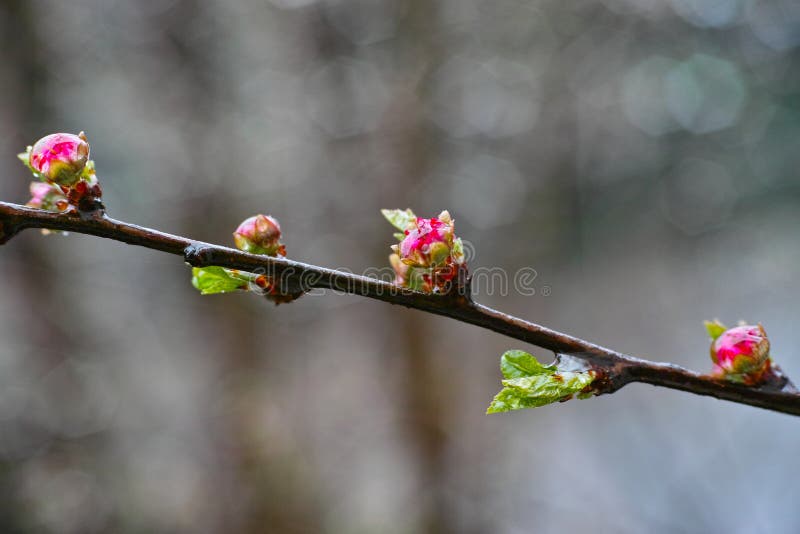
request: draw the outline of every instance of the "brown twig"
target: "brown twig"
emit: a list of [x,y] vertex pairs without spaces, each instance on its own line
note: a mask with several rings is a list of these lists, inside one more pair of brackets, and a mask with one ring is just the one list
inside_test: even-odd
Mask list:
[[478,326],[555,352],[581,358],[602,375],[595,388],[598,393],[611,393],[632,382],[641,382],[800,416],[800,394],[777,367],[770,380],[760,387],[748,387],[712,378],[672,364],[653,362],[626,355],[489,308],[473,301],[468,292],[438,295],[415,292],[384,281],[298,262],[284,258],[255,255],[162,232],[115,220],[98,211],[87,215],[55,213],[0,201],[0,245],[26,228],[42,228],[80,233],[107,238],[181,256],[192,266],[217,266],[253,272],[262,272],[280,280],[280,287],[287,292],[307,291],[314,288],[333,289],[433,313]]

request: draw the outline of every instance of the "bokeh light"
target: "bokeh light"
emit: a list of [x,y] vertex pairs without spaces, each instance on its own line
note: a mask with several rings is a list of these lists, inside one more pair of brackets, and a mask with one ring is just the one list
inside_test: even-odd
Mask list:
[[686,129],[694,133],[703,134],[723,129],[735,123],[738,118],[746,99],[747,91],[745,84],[736,66],[731,62],[703,54],[696,54],[671,70],[667,76],[666,91],[668,105],[676,120]]

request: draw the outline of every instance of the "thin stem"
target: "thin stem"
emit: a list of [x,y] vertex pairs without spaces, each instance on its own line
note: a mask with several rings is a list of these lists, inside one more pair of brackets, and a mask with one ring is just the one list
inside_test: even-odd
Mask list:
[[469,323],[555,352],[583,359],[604,376],[596,388],[599,393],[611,393],[632,382],[641,382],[800,416],[800,394],[778,368],[769,382],[761,387],[749,387],[715,379],[672,364],[653,362],[633,357],[501,312],[474,302],[468,294],[435,295],[416,292],[384,281],[277,257],[255,255],[154,230],[109,218],[102,211],[83,215],[55,213],[0,201],[0,245],[26,228],[44,228],[98,236],[181,256],[192,266],[217,266],[267,274],[280,282],[279,286],[286,291],[305,291],[316,288],[331,289],[401,305]]

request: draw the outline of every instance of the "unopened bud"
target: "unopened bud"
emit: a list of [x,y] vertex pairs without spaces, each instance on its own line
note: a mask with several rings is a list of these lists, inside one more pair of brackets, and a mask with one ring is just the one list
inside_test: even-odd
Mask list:
[[280,243],[281,231],[278,221],[273,217],[260,214],[249,218],[242,222],[233,234],[236,247],[244,251],[255,254],[263,254],[272,256],[277,255],[285,256],[285,247]]
[[70,187],[79,181],[89,158],[89,145],[85,136],[81,131],[80,135],[61,133],[52,134],[42,138],[34,144],[30,152],[29,163],[32,169],[43,176],[46,181],[66,187]]
[[713,374],[747,382],[757,382],[760,378],[769,368],[769,358],[770,344],[763,326],[759,325],[744,325],[728,329],[722,333],[712,342],[710,350],[711,359],[714,363]]
[[[453,281],[459,273],[466,273],[462,241],[455,236],[453,219],[447,211],[442,211],[438,217],[428,219],[416,217],[407,209],[405,213],[398,210],[384,210],[384,214],[397,229],[405,226],[403,234],[397,235],[401,242],[391,247],[394,253],[389,259],[395,271],[397,284],[427,292],[436,292],[449,291],[453,286]],[[400,270],[400,265],[405,266],[406,270]]]

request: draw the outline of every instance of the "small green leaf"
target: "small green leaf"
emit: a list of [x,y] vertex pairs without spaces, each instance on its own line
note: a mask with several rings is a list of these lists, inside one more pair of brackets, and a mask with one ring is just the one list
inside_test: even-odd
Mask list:
[[577,394],[579,398],[587,398],[592,393],[582,391],[592,383],[596,375],[591,371],[581,372],[561,371],[555,366],[545,366],[539,363],[535,357],[523,351],[512,350],[506,352],[501,359],[501,370],[506,379],[502,381],[503,388],[494,398],[487,411],[488,414],[542,406],[555,402],[567,400]]
[[453,246],[451,251],[451,255],[453,259],[456,263],[462,263],[464,260],[463,242],[462,242],[461,238],[455,238],[453,244]]
[[556,371],[556,366],[543,366],[535,357],[528,353],[520,350],[509,350],[502,355],[500,367],[504,377],[507,379],[518,378]]
[[403,233],[397,232],[399,233],[394,233],[393,235],[398,241],[402,241],[405,237],[405,234]]
[[32,150],[32,146],[27,146],[26,151],[17,155],[18,159],[29,169],[34,176],[41,181],[45,181],[42,175],[35,170],[30,164],[30,155]]
[[200,268],[196,267],[192,268],[192,285],[200,291],[203,295],[234,292],[248,289],[249,278],[243,274],[220,267],[213,266]]
[[720,321],[716,319],[713,321],[704,321],[704,324],[711,339],[715,340],[723,334],[728,328],[720,322]]
[[425,270],[423,269],[413,267],[409,267],[406,277],[408,289],[409,288],[416,291],[425,292],[425,283],[423,277]]
[[396,209],[382,209],[381,212],[383,215],[394,227],[403,232],[416,222],[416,216],[411,209],[402,210]]
[[93,180],[96,173],[95,164],[94,160],[88,160],[81,173],[81,178],[90,182]]

